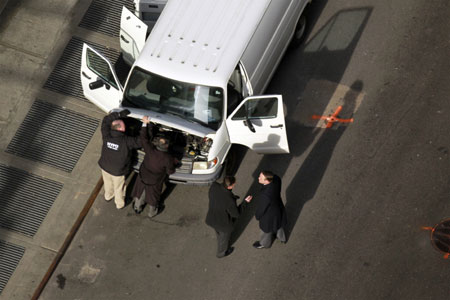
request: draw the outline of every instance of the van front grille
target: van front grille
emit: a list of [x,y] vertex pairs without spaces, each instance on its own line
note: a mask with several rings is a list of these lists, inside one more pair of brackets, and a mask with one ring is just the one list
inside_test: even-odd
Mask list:
[[183,158],[181,162],[181,164],[176,170],[176,172],[184,174],[190,174],[192,173],[193,165],[193,160],[189,158]]

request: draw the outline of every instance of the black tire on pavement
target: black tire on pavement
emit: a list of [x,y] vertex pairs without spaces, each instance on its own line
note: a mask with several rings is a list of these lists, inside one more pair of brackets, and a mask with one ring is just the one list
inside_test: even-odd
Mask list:
[[307,23],[307,19],[305,15],[306,14],[302,14],[299,19],[296,26],[293,37],[291,41],[290,46],[292,48],[298,48],[304,41],[306,35]]

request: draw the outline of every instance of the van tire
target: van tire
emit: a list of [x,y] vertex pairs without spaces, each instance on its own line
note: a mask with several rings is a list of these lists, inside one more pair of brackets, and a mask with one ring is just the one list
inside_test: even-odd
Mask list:
[[305,38],[307,29],[307,20],[305,14],[302,14],[299,19],[295,28],[293,37],[291,41],[290,46],[292,48],[298,48],[303,42]]

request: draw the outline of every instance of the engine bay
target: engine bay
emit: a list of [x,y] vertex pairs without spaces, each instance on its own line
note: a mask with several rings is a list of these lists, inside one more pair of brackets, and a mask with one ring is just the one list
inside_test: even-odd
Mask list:
[[[176,167],[178,172],[188,173],[192,173],[192,163],[200,161],[208,161],[208,154],[213,142],[213,140],[209,138],[196,136],[183,131],[159,124],[153,124],[153,126],[147,127],[147,130],[153,129],[151,133],[149,131],[149,136],[152,136],[152,142],[155,146],[159,138],[165,138],[169,143],[168,152],[178,160],[180,164]],[[142,125],[142,122],[133,118],[126,118],[124,121],[126,125],[126,133],[131,136],[139,136]],[[139,149],[134,155],[133,160],[133,168],[138,171],[145,155],[143,149]]]
[[208,156],[212,143],[212,139],[204,137],[200,137],[193,135],[187,133],[164,125],[157,124],[152,127],[153,131],[152,134],[153,138],[152,141],[155,145],[158,139],[162,137],[169,141],[169,153],[175,157],[179,160],[182,160],[184,158],[189,158],[195,161],[207,161]]

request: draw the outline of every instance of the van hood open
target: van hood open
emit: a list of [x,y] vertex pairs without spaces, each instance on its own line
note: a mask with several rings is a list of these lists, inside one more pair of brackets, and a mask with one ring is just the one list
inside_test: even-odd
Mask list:
[[204,137],[211,134],[215,134],[216,131],[201,125],[195,122],[186,120],[180,117],[173,115],[156,112],[149,110],[139,109],[126,107],[132,113],[128,116],[140,120],[145,116],[149,117],[151,122],[174,128],[200,137]]

